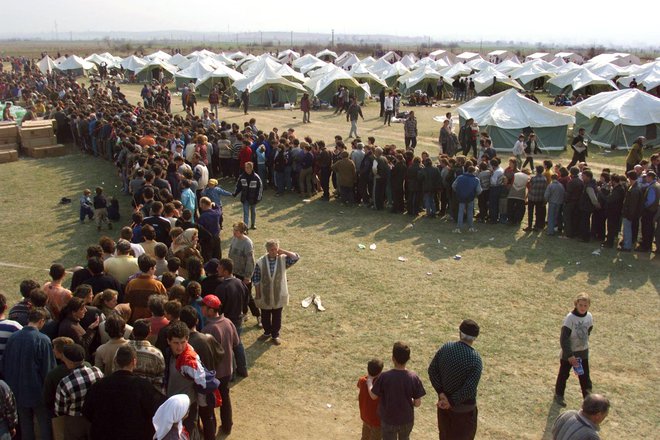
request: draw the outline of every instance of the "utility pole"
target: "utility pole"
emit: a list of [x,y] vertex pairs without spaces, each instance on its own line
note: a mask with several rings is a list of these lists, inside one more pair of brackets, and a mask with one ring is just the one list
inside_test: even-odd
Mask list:
[[290,34],[290,48],[293,48],[293,31],[291,31]]
[[331,43],[331,47],[334,47],[335,45],[335,40],[334,35],[335,31],[336,30],[332,29],[332,36]]
[[55,37],[56,42],[58,39],[59,41],[59,37],[57,21],[55,19],[54,23]]
[[264,32],[260,31],[260,43],[263,48],[263,33]]

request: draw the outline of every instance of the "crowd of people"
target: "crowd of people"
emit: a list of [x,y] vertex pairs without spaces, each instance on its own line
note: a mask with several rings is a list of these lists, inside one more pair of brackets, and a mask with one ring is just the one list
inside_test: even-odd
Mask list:
[[[159,438],[186,438],[202,426],[203,438],[215,438],[216,424],[214,408],[220,406],[221,432],[231,433],[232,422],[228,384],[234,375],[247,376],[247,363],[240,336],[249,309],[264,331],[260,339],[281,345],[282,310],[288,303],[286,270],[298,261],[299,254],[281,249],[276,239],[266,242],[266,254],[256,261],[248,229],[256,229],[256,208],[265,192],[279,197],[292,192],[306,198],[320,192],[322,202],[335,197],[341,202],[417,217],[424,210],[427,218],[442,217],[456,224],[455,233],[462,232],[464,223],[475,233],[474,221],[520,226],[527,206],[527,232],[544,230],[550,236],[562,233],[585,241],[600,240],[605,247],[614,247],[623,222],[621,250],[650,252],[658,233],[659,155],[643,160],[643,138],[638,139],[627,174],[621,176],[604,169],[598,178],[588,166],[583,130],[573,140],[574,161],[566,167],[548,160],[534,167],[534,134],[523,134],[505,166],[488,136],[470,119],[455,137],[450,113],[440,135],[441,152],[435,164],[428,152],[415,153],[416,122],[412,111],[405,125],[406,148],[378,144],[372,136],[365,142],[353,131],[347,139],[336,136],[332,145],[307,137],[300,139],[294,129],[259,130],[255,117],[241,125],[225,123],[205,108],[200,114],[171,115],[163,105],[130,105],[113,82],[94,82],[87,88],[72,79],[30,70],[0,73],[0,93],[9,98],[46,102],[43,115],[56,120],[58,141],[75,143],[83,152],[113,160],[133,208],[132,219],[119,229],[120,240],[105,237],[87,250],[87,266],[75,271],[69,290],[63,287],[64,267],[54,264],[50,271],[52,281],[42,287],[32,279],[21,283],[22,300],[9,309],[9,320],[0,324],[14,326],[4,348],[3,376],[9,385],[0,391],[14,393],[23,439],[34,438],[33,418],[37,417],[42,438],[51,438],[51,425],[66,438],[84,438],[87,428],[95,438],[144,438],[146,432]],[[415,374],[392,372],[374,380],[383,364],[375,362],[364,382],[370,399],[380,398],[379,414],[383,438],[405,438],[412,428],[412,407],[402,412],[402,386],[413,394],[404,398],[417,404],[425,392]],[[465,437],[440,432],[442,438],[473,438],[476,431],[476,376],[470,377],[470,392],[457,394],[459,366],[445,371],[447,362],[434,360],[428,372],[438,396],[438,419],[441,426],[456,426]],[[571,367],[577,368],[579,350],[586,399],[580,420],[605,412],[602,396],[591,397],[588,362],[584,349],[571,348],[574,321],[567,318],[562,336],[562,358],[555,400],[563,404],[563,387]],[[102,187],[81,194],[80,222],[93,216],[99,231],[112,225]],[[222,197],[241,197],[243,222],[234,223],[227,258],[222,258],[220,234],[223,224]],[[435,357],[462,358],[462,351],[471,353],[471,371],[476,374],[478,355],[470,351],[480,328],[472,321],[461,324],[460,341]],[[393,349],[394,370],[404,371],[410,348],[398,343]],[[36,359],[32,368],[16,368],[16,359]],[[346,113],[357,121],[359,106],[352,99]],[[19,426],[15,417],[0,427],[11,434]],[[132,422],[124,424],[109,423],[117,416]],[[574,315],[585,316],[577,301]],[[642,241],[635,249],[640,224]],[[465,155],[453,156],[460,147]]]

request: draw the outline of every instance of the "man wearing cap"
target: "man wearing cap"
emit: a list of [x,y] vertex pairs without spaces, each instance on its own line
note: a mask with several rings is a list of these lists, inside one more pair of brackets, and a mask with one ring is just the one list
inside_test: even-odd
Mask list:
[[202,312],[206,320],[206,324],[202,330],[202,333],[210,334],[222,345],[225,354],[219,366],[219,369],[216,374],[220,381],[220,386],[219,390],[222,398],[222,405],[220,409],[221,427],[221,432],[228,435],[231,431],[233,423],[232,416],[232,410],[228,385],[231,379],[233,364],[233,353],[240,342],[239,336],[233,323],[222,314],[222,304],[218,297],[214,295],[208,295],[203,298],[202,305]]
[[428,369],[428,374],[434,388],[438,394],[437,410],[439,433],[440,440],[471,440],[475,438],[477,427],[477,407],[476,402],[477,388],[482,371],[482,361],[480,355],[472,346],[479,333],[479,325],[474,321],[469,319],[463,321],[459,328],[459,341],[446,343],[440,348],[431,362]]
[[85,352],[82,346],[75,344],[62,346],[62,360],[70,372],[60,382],[56,389],[55,402],[55,417],[63,417],[64,437],[68,440],[87,439],[90,426],[89,421],[82,416],[82,407],[87,393],[93,384],[103,377],[103,373],[96,367],[89,367],[84,365]]

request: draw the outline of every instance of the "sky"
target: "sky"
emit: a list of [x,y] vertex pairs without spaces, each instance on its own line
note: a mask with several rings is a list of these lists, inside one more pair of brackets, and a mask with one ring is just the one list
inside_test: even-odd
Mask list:
[[633,8],[613,1],[579,0],[524,1],[520,0],[499,1],[485,0],[439,2],[433,1],[400,2],[340,0],[331,1],[297,0],[278,1],[270,0],[231,1],[127,0],[29,0],[29,18],[24,3],[18,0],[3,0],[2,12],[4,17],[17,17],[12,20],[4,20],[0,34],[4,39],[42,32],[45,38],[55,35],[55,22],[61,39],[71,32],[104,31],[111,38],[114,31],[155,31],[244,32],[267,31],[329,33],[334,29],[336,34],[381,34],[426,37],[432,41],[481,40],[522,41],[532,43],[545,43],[660,48],[659,2],[645,0],[635,3]]

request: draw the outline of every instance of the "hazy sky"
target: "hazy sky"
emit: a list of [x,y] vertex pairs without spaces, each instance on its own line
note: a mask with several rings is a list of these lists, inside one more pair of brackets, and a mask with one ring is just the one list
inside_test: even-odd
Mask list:
[[341,0],[327,1],[302,0],[200,1],[158,0],[31,0],[27,3],[17,0],[2,0],[2,15],[12,20],[4,20],[0,34],[17,36],[38,32],[54,35],[56,21],[60,36],[66,36],[69,32],[104,31],[112,38],[112,31],[158,31],[181,30],[212,32],[288,31],[329,33],[333,28],[337,34],[383,34],[413,36],[428,36],[439,41],[460,40],[510,40],[531,42],[591,44],[613,44],[627,46],[660,46],[659,6],[656,0],[626,3],[598,0],[495,1],[491,0],[463,1],[411,1],[401,2]]

